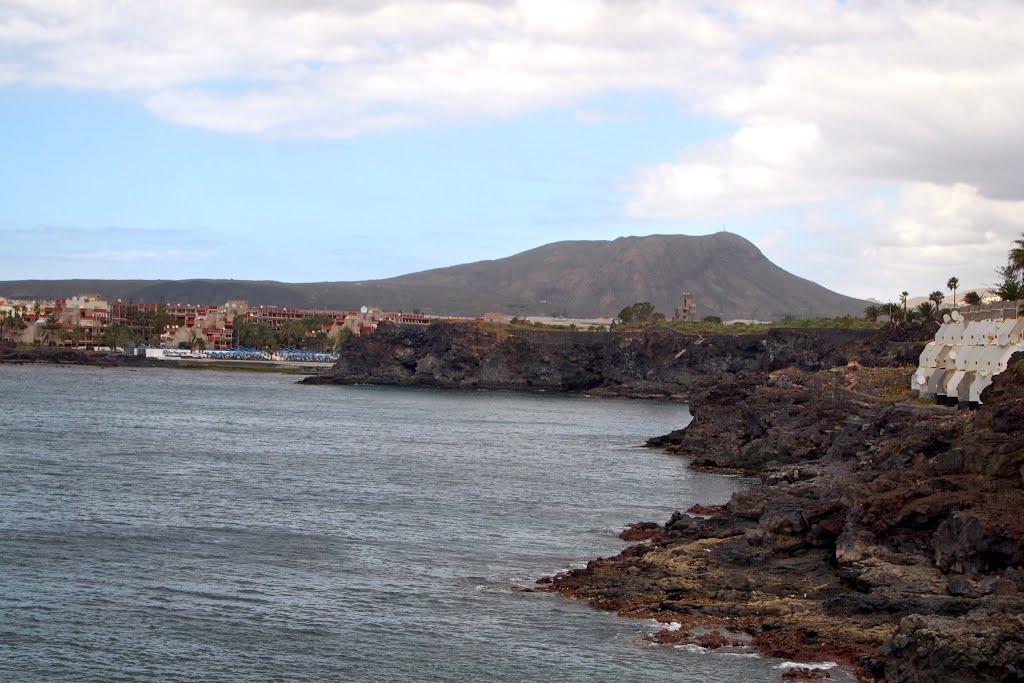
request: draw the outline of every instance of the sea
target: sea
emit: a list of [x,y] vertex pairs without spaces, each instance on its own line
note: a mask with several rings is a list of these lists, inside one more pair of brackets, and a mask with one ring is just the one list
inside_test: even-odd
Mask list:
[[[294,376],[221,371],[0,364],[0,681],[581,681],[737,682],[778,680],[789,663],[748,653],[650,645],[644,638],[658,628],[653,622],[625,619],[558,595],[517,591],[543,577],[619,551],[627,545],[616,536],[629,521],[662,521],[695,503],[723,503],[743,480],[689,471],[685,460],[640,446],[646,438],[684,426],[690,417],[684,404],[563,395],[297,384]],[[853,680],[835,669],[832,680]]]

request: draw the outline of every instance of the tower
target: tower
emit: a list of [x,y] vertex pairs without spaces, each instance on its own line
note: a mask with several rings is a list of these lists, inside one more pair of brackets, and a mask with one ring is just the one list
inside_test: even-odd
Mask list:
[[696,307],[692,293],[689,291],[683,291],[680,306],[675,309],[674,314],[674,319],[687,322],[695,322],[697,319],[697,314]]

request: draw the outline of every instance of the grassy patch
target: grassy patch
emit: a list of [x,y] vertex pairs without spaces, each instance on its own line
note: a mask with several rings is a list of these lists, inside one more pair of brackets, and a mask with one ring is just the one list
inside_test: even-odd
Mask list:
[[916,400],[919,396],[919,392],[915,390],[910,389],[904,385],[891,385],[885,388],[878,400],[883,403],[896,403],[906,401]]
[[[728,324],[716,322],[689,322],[666,320],[629,326],[619,325],[610,331],[635,332],[654,326],[664,327],[691,334],[717,334],[734,335],[757,334],[776,329],[881,329],[885,324],[848,316],[835,318],[805,318],[801,319],[791,318],[764,324]],[[529,322],[513,319],[507,326],[514,329],[541,330],[567,332],[581,332],[594,331],[585,326],[571,328],[564,326]],[[607,328],[596,331],[609,331]]]

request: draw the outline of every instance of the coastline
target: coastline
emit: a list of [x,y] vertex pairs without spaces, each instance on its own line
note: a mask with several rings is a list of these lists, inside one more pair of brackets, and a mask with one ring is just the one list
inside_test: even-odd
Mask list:
[[91,352],[74,349],[43,348],[18,348],[0,351],[0,364],[35,364],[96,367],[101,368],[152,368],[178,370],[210,370],[232,372],[274,373],[306,377],[311,376],[307,366],[301,364],[287,365],[281,362],[258,361],[208,360],[163,360],[102,352]]
[[[877,335],[783,331],[747,338],[686,336],[658,329],[612,335],[583,333],[503,334],[480,327],[447,325],[427,330],[382,326],[384,334],[349,341],[344,358],[329,375],[302,380],[307,383],[378,384],[483,390],[562,392],[599,397],[686,399],[695,418],[687,427],[649,440],[647,445],[688,459],[691,469],[757,477],[757,483],[737,493],[722,507],[694,507],[663,522],[639,522],[622,533],[632,544],[616,556],[593,560],[585,568],[538,580],[539,587],[626,616],[679,625],[653,635],[652,643],[713,648],[742,644],[761,653],[798,661],[835,661],[853,668],[862,681],[1019,680],[1024,674],[1024,510],[1024,441],[1024,358],[1017,356],[983,396],[983,405],[974,413],[917,401],[904,389],[911,369],[902,365],[928,330],[880,331]],[[113,365],[168,366],[139,358]]]
[[867,365],[908,364],[918,356],[921,330],[892,332],[856,329],[776,329],[758,334],[688,334],[662,326],[619,332],[538,331],[467,323],[436,323],[426,326],[405,326],[382,322],[372,335],[348,338],[339,350],[340,360],[330,371],[303,381],[309,384],[372,384],[462,389],[487,389],[525,391],[559,391],[607,396],[689,399],[711,382],[745,373],[767,372],[788,367],[815,370],[844,365],[855,359]]
[[335,369],[306,383],[375,384],[469,389],[554,390],[607,395],[674,395],[688,402],[695,419],[686,428],[650,440],[649,445],[689,459],[693,469],[756,476],[759,483],[735,494],[722,510],[675,514],[668,522],[639,524],[648,540],[574,571],[540,580],[540,587],[628,616],[681,624],[655,637],[655,642],[716,647],[730,645],[732,633],[746,633],[757,652],[801,661],[840,661],[852,665],[862,681],[1024,680],[1024,584],[1024,445],[1014,434],[1024,433],[1024,365],[1018,361],[987,390],[982,408],[972,413],[916,401],[906,389],[911,368],[935,328],[922,325],[867,331],[827,330],[774,330],[760,335],[686,335],[655,327],[633,332],[538,334],[454,325],[411,329],[382,325],[372,337],[348,340]]
[[750,646],[760,653],[799,661],[834,661],[851,666],[862,681],[1016,680],[1024,659],[1024,630],[1018,616],[1024,609],[1024,521],[1019,506],[1024,465],[1024,446],[1011,436],[1024,426],[1024,362],[1014,368],[998,378],[977,413],[886,398],[891,371],[851,367],[813,373],[791,370],[747,377],[708,389],[695,399],[696,417],[689,427],[649,442],[701,469],[758,476],[758,484],[734,494],[727,506],[676,512],[666,523],[638,523],[623,533],[624,540],[646,539],[615,556],[591,561],[585,568],[538,580],[540,587],[625,616],[679,624],[654,635],[652,642],[714,648],[738,644],[732,633],[748,634]]

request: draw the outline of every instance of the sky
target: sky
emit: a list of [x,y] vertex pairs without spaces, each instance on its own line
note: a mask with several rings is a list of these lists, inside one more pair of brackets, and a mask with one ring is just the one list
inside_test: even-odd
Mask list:
[[0,280],[38,278],[225,278],[293,281],[364,280],[509,255],[555,241],[656,234],[700,235],[725,230],[743,235],[785,269],[848,295],[894,301],[902,290],[925,295],[956,275],[964,288],[990,285],[1012,242],[1024,232],[1024,2],[992,0],[936,2],[745,0],[690,2],[631,0],[402,0],[0,0],[0,254]]

